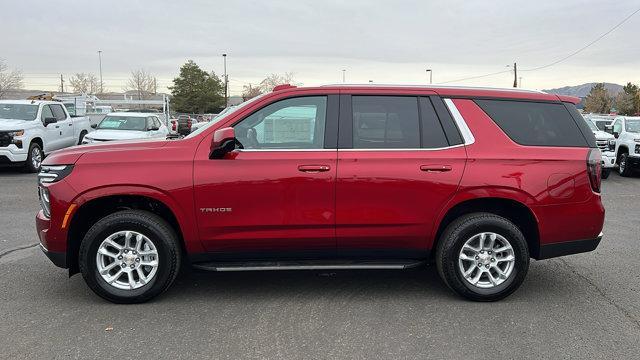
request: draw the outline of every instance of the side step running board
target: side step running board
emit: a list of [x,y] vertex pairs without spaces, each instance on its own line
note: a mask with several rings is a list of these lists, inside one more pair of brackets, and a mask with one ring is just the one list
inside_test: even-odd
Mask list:
[[247,262],[243,263],[237,262],[232,263],[214,262],[193,264],[193,267],[203,270],[224,272],[241,271],[273,271],[296,270],[351,270],[362,269],[399,270],[417,267],[425,263],[424,261],[410,260],[412,261],[383,261],[353,262],[323,262],[319,261],[297,262],[290,261],[274,262]]

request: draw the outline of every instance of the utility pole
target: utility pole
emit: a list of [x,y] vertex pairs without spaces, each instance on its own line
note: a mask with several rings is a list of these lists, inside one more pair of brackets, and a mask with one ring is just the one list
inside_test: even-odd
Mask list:
[[346,79],[346,71],[344,68],[342,71],[342,82],[345,83]]
[[517,67],[517,63],[514,62],[513,68],[514,70],[514,80],[513,87],[516,88],[518,87]]
[[432,84],[432,69],[426,69],[426,72],[429,73],[429,84]]
[[99,67],[100,85],[100,92],[101,94],[104,93],[103,88],[103,83],[102,68],[101,55],[102,51],[100,50],[98,50],[99,60]]
[[225,53],[226,54],[222,54],[223,58],[224,68],[224,82],[225,100],[225,109],[228,105],[228,81],[226,64],[226,60],[227,54]]
[[61,74],[60,77],[60,88],[62,93],[64,93],[64,83],[63,74]]

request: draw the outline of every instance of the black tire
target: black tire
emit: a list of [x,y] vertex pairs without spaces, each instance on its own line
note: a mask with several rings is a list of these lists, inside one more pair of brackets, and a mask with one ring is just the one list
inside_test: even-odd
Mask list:
[[[181,262],[181,253],[176,234],[169,224],[157,215],[146,211],[136,210],[124,210],[106,216],[98,221],[89,229],[81,243],[78,260],[80,271],[87,285],[99,296],[114,303],[140,303],[148,301],[168,289],[175,279],[179,271]],[[98,249],[103,240],[113,233],[126,230],[135,231],[148,237],[154,244],[158,253],[158,267],[155,276],[147,283],[136,289],[126,290],[117,288],[107,283],[98,272],[96,264],[96,257]]]
[[630,166],[629,165],[628,158],[628,154],[626,153],[622,153],[619,157],[618,166],[619,174],[624,177],[628,177],[632,175],[632,170]]
[[[38,143],[32,142],[29,147],[28,153],[28,157],[24,167],[24,171],[31,173],[35,173],[39,171],[41,166],[41,163],[45,156],[40,145]],[[34,153],[36,150],[40,154],[40,159],[38,167],[34,163]]]
[[[489,213],[473,213],[462,216],[451,223],[444,231],[441,236],[436,249],[436,263],[439,274],[447,286],[461,296],[474,301],[496,301],[504,298],[511,294],[521,285],[525,278],[529,267],[529,252],[524,236],[518,227],[505,218]],[[515,261],[513,270],[507,279],[492,288],[480,288],[465,280],[458,266],[458,259],[461,250],[466,241],[476,234],[489,231],[500,235],[507,239],[513,248]]]
[[602,179],[607,179],[611,173],[611,169],[603,169],[601,175]]
[[84,138],[87,134],[87,131],[82,131],[79,136],[79,139],[77,145],[82,145],[82,142]]

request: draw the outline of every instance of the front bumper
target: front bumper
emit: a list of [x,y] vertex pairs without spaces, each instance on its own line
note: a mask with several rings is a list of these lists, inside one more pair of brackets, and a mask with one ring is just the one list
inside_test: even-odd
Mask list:
[[596,239],[590,239],[547,244],[541,245],[539,252],[538,260],[546,259],[568,255],[593,251],[597,248],[604,234],[601,232]]
[[606,151],[601,153],[602,159],[602,168],[605,169],[613,168],[615,166],[616,158],[615,153],[610,151]]
[[46,249],[41,242],[40,247],[43,252],[52,262],[52,263],[58,267],[63,268],[68,268],[66,258],[66,253],[54,252],[52,252]]
[[66,251],[54,251],[50,250],[50,246],[56,245],[55,243],[51,243],[51,239],[53,234],[50,234],[50,226],[51,222],[50,219],[45,216],[41,209],[36,216],[36,226],[39,239],[40,243],[40,247],[47,257],[57,266],[63,268],[67,268],[67,256]]
[[22,162],[26,161],[28,156],[28,152],[23,149],[19,149],[13,145],[9,147],[0,148],[0,163],[4,162],[9,163]]

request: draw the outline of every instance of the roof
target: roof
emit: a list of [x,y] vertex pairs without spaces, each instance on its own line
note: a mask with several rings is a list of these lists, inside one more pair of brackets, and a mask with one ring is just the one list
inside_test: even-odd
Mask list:
[[151,113],[147,112],[148,113],[140,112],[113,112],[106,114],[109,116],[119,116],[138,117],[147,117],[153,115],[155,115],[155,113]]
[[460,97],[487,97],[521,99],[547,101],[556,101],[570,102],[576,104],[580,102],[580,98],[568,96],[562,96],[551,94],[536,90],[531,90],[516,88],[502,88],[480,87],[458,86],[432,85],[403,85],[381,84],[331,84],[317,87],[305,87],[283,86],[275,89],[275,91],[328,90],[370,91],[386,91],[399,92],[406,91],[416,95],[422,92],[433,92],[441,96]]
[[30,105],[28,104],[38,105],[43,103],[50,104],[50,103],[57,104],[62,104],[59,102],[54,101],[36,100],[0,100],[0,103],[9,104],[21,104]]

